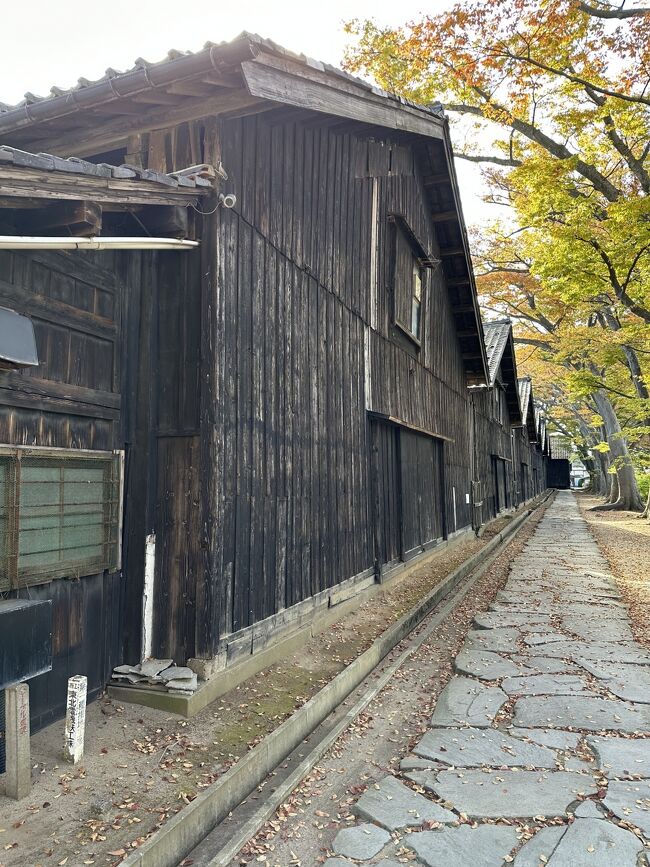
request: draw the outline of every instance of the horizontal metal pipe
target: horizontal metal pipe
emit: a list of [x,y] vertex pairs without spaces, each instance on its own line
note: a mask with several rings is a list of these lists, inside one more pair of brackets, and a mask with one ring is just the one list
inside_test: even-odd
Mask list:
[[199,242],[194,240],[153,237],[121,237],[87,238],[35,236],[14,236],[0,235],[0,249],[26,249],[30,250],[50,249],[66,250],[70,249],[85,250],[187,250],[194,249],[199,246]]

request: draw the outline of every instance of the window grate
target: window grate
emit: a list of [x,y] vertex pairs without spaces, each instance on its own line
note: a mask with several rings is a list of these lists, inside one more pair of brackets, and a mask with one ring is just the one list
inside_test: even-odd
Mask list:
[[121,513],[121,456],[115,453],[74,450],[0,447],[0,590],[30,586],[62,577],[77,577],[119,568]]

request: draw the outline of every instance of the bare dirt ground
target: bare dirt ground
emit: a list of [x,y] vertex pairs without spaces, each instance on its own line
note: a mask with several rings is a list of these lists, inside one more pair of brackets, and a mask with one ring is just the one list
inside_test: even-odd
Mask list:
[[576,498],[582,514],[609,564],[615,576],[624,600],[629,607],[629,613],[634,637],[638,642],[650,647],[650,522],[639,517],[637,513],[612,511],[594,512],[589,509],[603,501],[587,494],[577,494]]
[[513,518],[509,516],[493,523],[479,540],[473,537],[456,540],[408,573],[408,579],[391,582],[324,633],[314,636],[296,655],[259,673],[187,721],[175,715],[135,705],[122,705],[104,697],[88,707],[84,763],[74,768],[62,762],[63,721],[55,723],[32,737],[33,788],[29,798],[17,803],[0,795],[0,867],[76,867],[93,864],[116,865],[168,819],[226,771],[237,759],[284,720],[371,644],[373,640],[462,562],[482,547]]
[[[277,867],[313,867],[324,862],[331,853],[329,844],[340,829],[356,822],[351,810],[361,791],[390,772],[395,772],[400,762],[427,729],[427,724],[438,696],[453,673],[453,661],[461,647],[475,615],[487,608],[507,579],[512,561],[534,532],[546,509],[540,509],[433,634],[396,674],[387,686],[346,731],[314,770],[240,854],[237,864],[263,863]],[[399,853],[400,861],[409,862],[415,855],[405,850]]]

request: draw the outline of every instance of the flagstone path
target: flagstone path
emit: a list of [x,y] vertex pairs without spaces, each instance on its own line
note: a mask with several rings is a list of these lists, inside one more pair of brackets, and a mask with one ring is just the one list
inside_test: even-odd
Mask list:
[[559,492],[521,554],[515,558],[507,584],[486,613],[479,614],[455,663],[456,672],[439,697],[427,732],[400,765],[401,780],[389,775],[362,793],[354,808],[360,823],[339,832],[333,844],[336,857],[324,862],[327,867],[356,863],[395,865],[398,857],[429,867],[641,867],[650,864],[645,843],[650,836],[650,653],[633,641],[628,616],[608,567],[586,525],[570,492]]

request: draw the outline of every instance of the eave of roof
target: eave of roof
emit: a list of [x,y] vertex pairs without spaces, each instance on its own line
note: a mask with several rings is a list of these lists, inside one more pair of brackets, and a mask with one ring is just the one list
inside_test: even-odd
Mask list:
[[167,174],[124,164],[118,166],[101,163],[97,164],[73,157],[66,159],[46,153],[33,154],[7,146],[0,146],[0,196],[3,207],[23,207],[26,199],[51,201],[89,199],[100,204],[117,203],[151,205],[195,205],[203,195],[208,194],[214,189],[215,170],[212,166],[202,165]]
[[494,321],[488,321],[483,324],[489,374],[489,386],[494,385],[505,349],[507,345],[512,326],[510,320],[498,320]]
[[488,362],[489,385],[493,387],[501,370],[502,379],[506,382],[506,399],[508,407],[511,426],[515,427],[523,426],[524,422],[520,401],[512,327],[512,323],[510,319],[488,321],[483,324]]
[[43,97],[28,92],[20,103],[12,105],[0,103],[0,136],[6,138],[9,133],[40,123],[73,115],[80,111],[108,103],[139,96],[148,91],[155,91],[171,84],[213,73],[217,76],[213,84],[220,86],[219,76],[237,71],[240,64],[265,54],[292,61],[334,77],[374,96],[433,118],[440,117],[439,109],[418,105],[374,86],[370,83],[335,67],[289,51],[269,40],[245,31],[233,41],[219,43],[207,42],[202,50],[195,52],[170,50],[166,58],[157,62],[149,62],[141,58],[137,59],[133,67],[122,72],[109,68],[104,76],[94,81],[80,78],[75,86],[66,89],[52,87],[49,95]]
[[518,388],[523,421],[527,429],[529,442],[536,442],[537,436],[536,421],[533,406],[532,383],[530,376],[518,379]]
[[[486,351],[477,294],[453,158],[448,122],[440,105],[429,107],[415,104],[334,67],[291,52],[266,39],[245,32],[230,43],[209,43],[197,53],[171,51],[164,60],[151,64],[139,58],[134,67],[122,73],[111,69],[98,81],[79,80],[78,86],[65,90],[53,87],[49,96],[40,98],[29,93],[20,105],[0,106],[0,139],[17,146],[93,155],[112,148],[132,134],[168,127],[192,119],[241,109],[258,110],[269,100],[421,137],[444,148],[445,176],[451,190],[451,210],[432,213],[436,224],[455,238],[454,251],[444,253],[462,263],[461,273],[447,282],[469,385],[488,383]],[[194,98],[185,93],[203,94]]]
[[31,153],[6,145],[0,145],[0,169],[9,166],[18,168],[44,171],[84,177],[109,178],[123,180],[136,180],[162,185],[167,188],[195,189],[200,188],[207,190],[213,188],[214,168],[204,164],[169,173],[158,172],[128,164],[122,164],[118,166],[105,163],[94,163],[75,157],[64,158],[46,153]]

